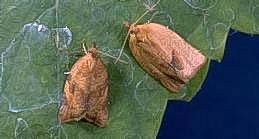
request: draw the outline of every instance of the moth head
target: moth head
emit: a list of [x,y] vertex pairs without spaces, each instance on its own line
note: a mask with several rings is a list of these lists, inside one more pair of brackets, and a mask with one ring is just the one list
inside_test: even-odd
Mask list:
[[127,21],[124,21],[123,23],[124,27],[126,27],[128,29],[129,33],[129,35],[133,35],[136,34],[136,33],[138,29],[136,27],[138,26],[135,24],[131,24]]
[[91,47],[89,48],[88,48],[87,52],[93,54],[91,55],[95,56],[97,55],[97,51],[96,44],[97,43],[93,42]]
[[131,25],[129,29],[130,39],[134,39],[137,43],[145,43],[147,41],[147,37],[145,29],[146,28],[142,25],[138,25],[132,24],[134,25]]
[[130,25],[129,31],[130,35],[137,35],[140,31],[138,27],[136,26],[138,25],[132,25],[131,27]]

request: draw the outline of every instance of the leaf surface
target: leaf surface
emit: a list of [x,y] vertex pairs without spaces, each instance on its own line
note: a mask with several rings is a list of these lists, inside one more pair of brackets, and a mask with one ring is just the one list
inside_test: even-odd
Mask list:
[[127,32],[122,25],[123,21],[133,22],[157,1],[150,0],[55,0],[45,1],[41,0],[0,0],[0,50],[1,54],[0,93],[0,124],[0,137],[7,138],[77,138],[155,138],[159,128],[166,106],[167,100],[179,100],[190,101],[199,90],[208,72],[210,60],[220,61],[223,57],[226,40],[230,28],[253,34],[259,34],[259,1],[255,0],[173,0],[161,0],[158,6],[143,18],[140,23],[150,21],[164,24],[179,34],[208,57],[208,62],[199,72],[183,89],[179,94],[171,94],[157,82],[150,77],[137,65],[128,48],[125,49],[121,59],[128,62],[128,65],[121,63],[113,64],[114,60],[100,54],[108,70],[110,86],[109,95],[109,119],[107,128],[100,128],[85,122],[72,122],[67,124],[59,125],[57,121],[57,113],[63,88],[64,81],[66,77],[63,73],[69,71],[72,65],[83,53],[80,44],[83,40],[89,44],[93,41],[96,41],[98,49],[111,55],[117,56]]

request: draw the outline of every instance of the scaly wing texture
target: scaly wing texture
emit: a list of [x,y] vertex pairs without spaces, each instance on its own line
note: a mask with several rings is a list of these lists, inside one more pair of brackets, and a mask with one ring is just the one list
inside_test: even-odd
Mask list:
[[[223,56],[226,39],[230,28],[253,34],[259,34],[259,0],[161,0],[160,4],[147,14],[139,23],[144,23],[148,20],[168,26],[209,58],[207,63],[187,84],[184,91],[180,93],[171,93],[145,73],[135,61],[129,50],[125,49],[121,59],[131,63],[127,65],[121,63],[113,64],[114,60],[104,56],[100,55],[106,66],[109,77],[109,115],[108,126],[101,128],[85,122],[79,122],[59,125],[57,121],[57,115],[60,99],[63,92],[65,80],[64,72],[71,70],[71,66],[77,59],[72,55],[78,51],[81,42],[84,38],[88,43],[95,40],[99,49],[114,56],[118,56],[121,45],[127,33],[126,29],[122,26],[123,21],[133,22],[156,2],[156,0],[0,0],[0,49],[1,53],[0,76],[1,83],[0,88],[0,112],[0,135],[2,139],[19,138],[41,138],[45,139],[52,138],[60,139],[101,138],[132,138],[136,139],[143,138],[156,138],[168,99],[189,101],[195,96],[206,76],[209,66],[210,60],[220,60]],[[64,51],[58,51],[51,38],[57,38],[58,35],[50,36],[57,31],[59,32],[60,45],[64,42],[72,42],[67,47],[70,55]],[[43,26],[33,27],[28,26],[29,22],[33,25],[34,21]],[[67,30],[57,30],[57,28],[70,29],[71,33]],[[174,62],[173,67],[182,67]],[[49,28],[47,32],[42,31],[45,27]]]
[[206,60],[205,56],[201,54],[198,50],[194,48],[187,42],[177,34],[166,27],[162,25],[154,23],[148,23],[141,25],[134,25],[130,27],[131,34],[129,43],[132,52],[139,64],[149,73],[158,80],[166,87],[170,90],[175,92],[179,92],[183,84],[193,77],[201,67],[205,64]]
[[60,108],[59,114],[59,118],[61,122],[65,122],[72,121],[76,120],[77,121],[83,118],[100,126],[104,126],[106,122],[108,117],[107,106],[108,82],[108,77],[105,68],[100,59],[93,57],[91,53],[88,54],[81,58],[75,63],[70,72],[65,83],[64,90],[64,96],[62,104]]

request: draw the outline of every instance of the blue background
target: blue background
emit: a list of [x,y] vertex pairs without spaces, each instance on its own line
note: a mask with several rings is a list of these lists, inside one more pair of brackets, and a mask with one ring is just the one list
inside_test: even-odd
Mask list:
[[259,36],[253,36],[231,30],[228,37],[224,57],[221,63],[215,62],[211,62],[210,69],[207,78],[198,94],[190,103],[178,101],[169,101],[167,107],[159,133],[157,138],[162,139],[172,138],[173,139],[251,139],[259,139],[259,61]]

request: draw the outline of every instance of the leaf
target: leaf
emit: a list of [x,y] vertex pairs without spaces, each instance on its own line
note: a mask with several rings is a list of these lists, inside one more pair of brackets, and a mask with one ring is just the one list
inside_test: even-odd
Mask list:
[[253,34],[259,33],[259,2],[255,0],[228,0],[209,0],[205,1],[199,0],[162,0],[158,6],[142,19],[140,23],[144,23],[148,20],[166,25],[178,33],[208,57],[208,62],[199,72],[183,89],[179,94],[171,94],[157,82],[150,77],[137,65],[128,48],[125,49],[121,59],[130,63],[128,65],[121,63],[114,65],[114,60],[100,54],[108,70],[110,83],[109,98],[109,119],[107,128],[100,128],[85,122],[74,122],[67,124],[59,125],[57,121],[57,112],[65,78],[64,72],[68,71],[77,58],[83,54],[80,44],[84,39],[89,45],[92,41],[96,41],[99,50],[117,57],[127,30],[122,26],[123,21],[133,22],[157,1],[151,0],[78,0],[66,0],[62,1],[54,0],[45,1],[41,0],[25,0],[21,1],[11,0],[6,1],[0,0],[0,50],[1,54],[0,83],[1,94],[0,101],[0,120],[1,124],[0,135],[4,138],[85,138],[155,138],[159,128],[166,105],[168,99],[190,101],[198,91],[206,77],[209,67],[210,60],[221,60],[223,56],[227,35],[230,28]]

